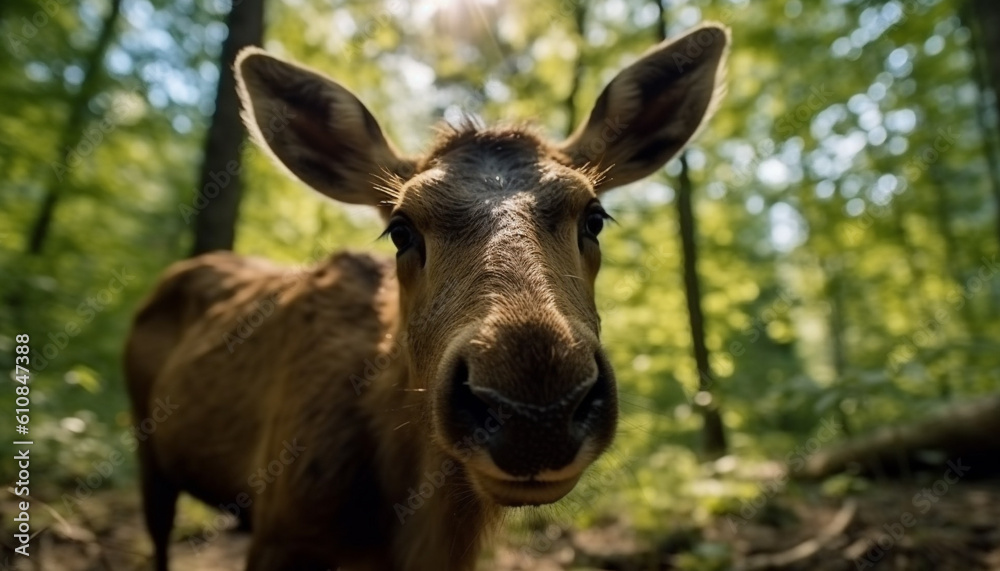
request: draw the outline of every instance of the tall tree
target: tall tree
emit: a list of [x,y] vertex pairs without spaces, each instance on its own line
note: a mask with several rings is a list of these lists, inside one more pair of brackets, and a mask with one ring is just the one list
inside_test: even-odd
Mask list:
[[[682,246],[684,283],[693,351],[699,380],[695,403],[703,416],[703,454],[712,458],[724,455],[727,449],[725,430],[717,402],[712,393],[714,380],[705,339],[704,316],[701,304],[701,290],[697,267],[697,233],[692,204],[693,184],[691,180],[686,154],[683,150],[679,158],[681,168],[678,178],[676,202]],[[657,0],[660,19],[657,34],[659,42],[667,39],[667,24],[665,0]]]
[[698,393],[695,399],[695,403],[701,411],[703,418],[703,451],[707,457],[718,457],[724,455],[727,449],[725,433],[718,404],[713,395],[714,376],[709,363],[709,356],[705,340],[704,319],[701,303],[701,290],[699,277],[697,271],[697,248],[696,237],[697,233],[692,203],[693,185],[690,177],[686,153],[680,155],[681,170],[678,176],[677,206],[683,255],[683,274],[693,351],[699,379]]
[[[836,382],[843,387],[848,375],[848,351],[845,339],[845,330],[846,326],[844,313],[845,299],[844,291],[845,287],[842,271],[842,258],[834,256],[824,260],[823,269],[826,275],[825,296],[830,304],[829,319],[828,323],[832,366],[834,370]],[[838,402],[834,407],[834,412],[846,436],[850,436],[851,432],[850,420]]]
[[[976,62],[976,75],[981,91],[992,88],[994,95],[994,110],[1000,105],[1000,5],[994,0],[970,0],[966,8],[965,19],[973,31],[973,51]],[[1000,244],[1000,147],[997,141],[999,135],[996,125],[992,126],[987,123],[989,101],[981,96],[977,106],[979,124],[982,131],[989,175],[997,215],[996,226],[998,244]]]
[[264,0],[234,0],[227,21],[228,35],[223,44],[220,63],[219,81],[212,120],[206,138],[196,204],[202,205],[195,218],[194,240],[192,256],[215,250],[232,250],[235,238],[235,228],[242,191],[241,162],[240,152],[247,135],[241,121],[233,66],[237,54],[246,46],[261,44],[263,39],[264,13]]
[[567,113],[566,136],[572,134],[577,125],[579,110],[576,99],[581,87],[584,72],[586,41],[586,26],[587,8],[585,3],[581,1],[574,4],[572,13],[577,51],[575,63],[573,69],[570,90],[565,103]]
[[65,188],[64,179],[69,173],[67,165],[71,154],[81,141],[88,121],[93,116],[89,106],[91,101],[100,92],[100,80],[103,76],[103,64],[104,58],[114,38],[116,25],[121,12],[122,0],[112,0],[110,7],[102,23],[98,38],[86,59],[84,77],[79,89],[70,101],[70,115],[62,130],[59,147],[60,156],[48,171],[42,204],[30,228],[26,250],[28,254],[35,255],[40,254],[49,235],[56,209]]

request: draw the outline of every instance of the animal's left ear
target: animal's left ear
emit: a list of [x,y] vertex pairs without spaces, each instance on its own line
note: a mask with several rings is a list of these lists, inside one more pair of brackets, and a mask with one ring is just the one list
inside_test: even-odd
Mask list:
[[579,167],[587,166],[606,172],[596,191],[601,192],[642,178],[654,172],[680,151],[712,113],[724,90],[723,68],[728,50],[729,29],[719,24],[706,24],[677,39],[658,44],[639,60],[622,71],[608,84],[598,99],[588,119],[561,147]]

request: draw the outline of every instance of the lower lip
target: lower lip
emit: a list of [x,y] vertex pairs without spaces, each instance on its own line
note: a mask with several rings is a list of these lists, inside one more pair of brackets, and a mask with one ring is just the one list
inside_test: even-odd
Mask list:
[[560,499],[570,492],[579,480],[580,474],[567,479],[555,481],[515,480],[505,480],[483,475],[477,475],[476,479],[484,491],[488,492],[498,504],[512,507],[517,506],[540,505],[552,503]]

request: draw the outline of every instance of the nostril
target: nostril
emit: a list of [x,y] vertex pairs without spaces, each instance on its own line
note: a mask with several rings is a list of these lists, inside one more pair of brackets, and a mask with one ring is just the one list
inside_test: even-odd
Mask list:
[[475,393],[469,383],[469,368],[467,362],[460,358],[457,362],[452,377],[450,404],[454,415],[454,419],[458,424],[473,427],[482,426],[489,417],[490,404]]
[[[450,372],[441,385],[441,427],[453,446],[452,451],[465,459],[468,453],[489,459],[500,472],[515,477],[533,476],[548,470],[558,470],[572,464],[586,442],[594,450],[602,450],[612,440],[617,410],[613,372],[601,353],[596,353],[597,377],[590,376],[584,383],[574,374],[575,386],[557,399],[545,398],[570,382],[570,374],[563,377],[546,375],[526,386],[515,383],[536,380],[527,375],[496,378],[494,368],[458,355],[445,370]],[[523,401],[525,396],[532,398],[527,402]]]
[[602,368],[599,366],[597,379],[580,401],[573,413],[572,420],[574,424],[586,423],[592,414],[602,409],[608,401],[610,388],[610,383]]

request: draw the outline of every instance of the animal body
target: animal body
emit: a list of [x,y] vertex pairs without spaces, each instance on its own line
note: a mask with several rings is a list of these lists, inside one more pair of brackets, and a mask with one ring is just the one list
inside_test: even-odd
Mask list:
[[172,265],[136,316],[126,349],[126,376],[136,424],[149,417],[157,403],[171,403],[169,415],[139,436],[143,501],[158,571],[165,571],[177,496],[182,491],[238,514],[252,532],[248,571],[332,569],[410,571],[471,570],[481,545],[507,507],[548,504],[564,497],[613,440],[617,416],[615,376],[600,344],[594,285],[600,262],[599,236],[607,216],[598,199],[602,192],[649,175],[680,151],[711,113],[720,94],[729,31],[711,23],[653,48],[608,83],[586,121],[564,142],[550,142],[528,129],[467,126],[444,131],[421,157],[404,157],[390,144],[374,117],[350,91],[320,74],[251,48],[239,54],[236,68],[245,121],[255,140],[294,176],[331,199],[378,208],[398,251],[394,261],[362,253],[339,253],[303,272],[228,253],[211,253]]

